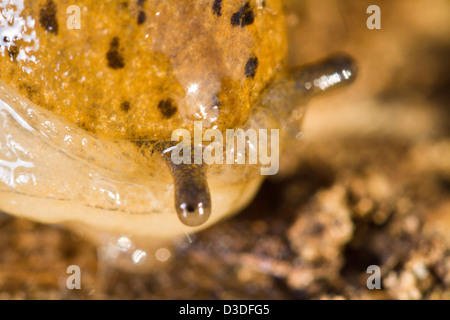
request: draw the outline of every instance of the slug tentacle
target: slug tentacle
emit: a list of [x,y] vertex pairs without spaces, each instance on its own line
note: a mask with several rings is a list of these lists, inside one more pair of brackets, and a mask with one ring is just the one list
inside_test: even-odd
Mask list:
[[194,227],[204,224],[208,219],[211,213],[211,198],[206,176],[206,164],[173,164],[170,151],[169,153],[164,154],[164,158],[171,171],[174,182],[175,194],[175,208],[181,222],[187,226]]
[[297,92],[305,96],[314,96],[322,93],[327,92],[331,89],[339,88],[347,85],[353,82],[356,76],[357,69],[354,60],[350,57],[344,54],[337,54],[330,57],[312,64],[310,64],[292,69],[290,76]]
[[285,74],[280,77],[269,89],[266,96],[262,102],[263,106],[267,109],[274,119],[288,119],[296,108],[300,105],[304,105],[306,101],[316,96],[328,91],[346,86],[353,82],[356,76],[357,71],[356,64],[352,58],[344,54],[337,54],[332,56],[310,64],[292,68]]

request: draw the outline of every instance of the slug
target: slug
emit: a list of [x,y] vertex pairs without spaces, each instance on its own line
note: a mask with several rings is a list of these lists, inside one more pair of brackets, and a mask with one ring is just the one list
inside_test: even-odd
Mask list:
[[[230,129],[257,130],[280,129],[279,140],[272,140],[272,148],[282,152],[290,140],[293,112],[301,114],[308,99],[352,82],[356,74],[355,62],[349,57],[341,53],[313,64],[290,68],[284,63],[287,47],[287,40],[282,2],[275,0],[200,0],[189,2],[175,0],[77,1],[80,28],[68,28],[68,2],[63,0],[13,0],[0,3],[0,211],[48,224],[60,223],[157,241],[172,239],[185,233],[201,230],[239,211],[251,201],[264,178],[261,163],[196,163],[194,148],[204,152],[212,141],[196,143],[184,154],[192,163],[174,163],[172,155],[177,143],[172,136],[174,131],[183,129],[195,136],[195,125],[201,123],[200,134],[214,129],[224,134]],[[224,158],[227,150],[218,148],[215,152],[223,152]],[[297,130],[301,118],[293,124]],[[245,150],[255,147],[248,143]]]

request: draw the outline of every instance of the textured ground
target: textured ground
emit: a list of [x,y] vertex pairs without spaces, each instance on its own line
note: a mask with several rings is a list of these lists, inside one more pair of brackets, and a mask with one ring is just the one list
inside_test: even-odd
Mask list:
[[[109,267],[100,259],[97,248],[74,234],[61,228],[41,225],[4,216],[0,216],[0,298],[80,298],[87,299],[110,298],[176,298],[253,298],[286,299],[307,298],[388,299],[450,299],[450,119],[449,98],[450,6],[447,1],[435,1],[431,8],[429,1],[340,1],[319,0],[291,5],[289,20],[292,41],[290,59],[292,64],[314,60],[337,50],[349,52],[358,60],[360,69],[359,79],[352,88],[311,102],[302,134],[291,155],[283,157],[280,174],[265,182],[259,194],[249,207],[238,215],[201,233],[182,240],[176,247],[170,249],[171,255],[165,266],[147,274],[134,274]],[[365,10],[369,4],[379,4],[382,10],[382,30],[371,31],[365,27]],[[82,290],[69,292],[66,287],[66,267],[73,263],[82,268]],[[366,268],[373,264],[381,266],[382,290],[368,290]]]

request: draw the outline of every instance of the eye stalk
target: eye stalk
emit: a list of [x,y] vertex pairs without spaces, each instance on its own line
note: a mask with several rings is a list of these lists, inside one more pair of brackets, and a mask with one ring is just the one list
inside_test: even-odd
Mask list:
[[206,165],[202,164],[175,164],[170,160],[170,153],[164,157],[171,170],[174,181],[175,193],[175,208],[181,222],[186,226],[193,227],[199,226],[205,223],[208,219],[211,213],[211,200],[210,193],[206,177]]
[[310,99],[334,89],[345,87],[350,84],[355,80],[357,73],[357,69],[356,64],[352,58],[345,54],[339,53],[319,61],[301,66],[290,68],[287,72],[283,74],[272,84],[262,102],[262,104],[273,119],[288,119],[292,116],[292,112],[300,105],[304,105]]
[[357,69],[356,64],[352,58],[345,54],[340,53],[324,59],[315,63],[293,68],[290,74],[290,77],[293,81],[297,90],[305,95],[312,96],[337,88],[343,87],[353,82],[356,77]]

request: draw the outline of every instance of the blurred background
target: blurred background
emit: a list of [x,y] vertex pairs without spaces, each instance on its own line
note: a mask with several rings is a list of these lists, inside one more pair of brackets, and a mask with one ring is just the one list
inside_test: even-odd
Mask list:
[[[267,181],[249,207],[234,217],[196,235],[190,235],[159,255],[163,265],[145,274],[136,274],[115,269],[106,263],[95,246],[63,228],[38,224],[0,215],[0,299],[242,299],[450,299],[450,2],[443,0],[425,1],[305,0],[285,0],[290,41],[289,65],[300,65],[322,58],[335,52],[347,52],[358,61],[358,79],[351,87],[311,101],[303,125],[303,131],[292,144],[291,153],[281,159],[280,173]],[[80,265],[82,272],[82,290],[68,290],[66,268],[72,264]],[[368,5],[378,5],[381,10],[381,30],[369,30],[366,25]],[[378,265],[381,270],[382,290],[367,290],[368,265]]]

